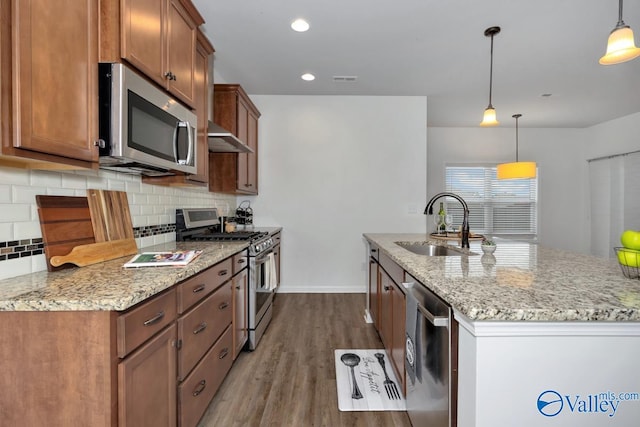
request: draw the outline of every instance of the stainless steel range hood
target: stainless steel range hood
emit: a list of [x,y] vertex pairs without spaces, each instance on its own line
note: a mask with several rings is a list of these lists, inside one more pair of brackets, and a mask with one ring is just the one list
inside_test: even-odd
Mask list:
[[210,152],[235,153],[253,153],[253,150],[229,131],[210,121],[208,123],[208,146]]

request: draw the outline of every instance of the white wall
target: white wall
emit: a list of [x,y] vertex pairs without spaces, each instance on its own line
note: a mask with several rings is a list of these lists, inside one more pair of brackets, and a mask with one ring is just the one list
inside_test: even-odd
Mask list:
[[[519,126],[519,161],[537,161],[539,173],[539,240],[541,245],[585,253],[589,253],[588,192],[588,178],[585,154],[590,144],[589,129],[544,129],[528,128]],[[476,128],[428,128],[428,192],[430,196],[444,190],[444,169],[446,163],[498,163],[515,161],[515,128],[500,127],[496,128]]]
[[262,114],[259,125],[259,196],[250,198],[257,225],[278,225],[283,227],[282,270],[281,292],[364,292],[366,281],[366,246],[362,237],[364,232],[426,232],[426,217],[422,214],[426,200],[426,97],[279,96],[250,96]]
[[590,133],[590,142],[584,154],[585,159],[591,159],[599,157],[628,153],[629,152],[640,150],[640,112],[631,115],[597,125],[589,129]]

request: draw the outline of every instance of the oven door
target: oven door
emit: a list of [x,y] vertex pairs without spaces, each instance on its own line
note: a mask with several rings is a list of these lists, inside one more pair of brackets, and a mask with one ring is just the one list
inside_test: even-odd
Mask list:
[[271,319],[271,308],[274,294],[274,290],[269,287],[269,264],[270,258],[274,256],[272,250],[254,257],[250,257],[249,286],[249,349],[254,350]]

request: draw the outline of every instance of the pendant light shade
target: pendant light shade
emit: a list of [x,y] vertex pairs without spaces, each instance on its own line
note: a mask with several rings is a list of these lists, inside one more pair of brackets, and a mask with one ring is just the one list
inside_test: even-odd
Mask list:
[[499,124],[497,120],[495,109],[492,105],[492,79],[493,57],[493,37],[500,32],[500,27],[495,26],[485,29],[484,35],[491,38],[491,47],[490,74],[489,97],[489,105],[485,110],[482,122],[481,121],[480,126],[484,127],[495,126]]
[[622,63],[633,59],[640,56],[640,48],[636,47],[635,44],[633,32],[629,26],[625,24],[622,18],[623,0],[619,0],[619,13],[618,22],[616,26],[609,35],[606,53],[598,62],[602,65],[610,65]]
[[537,173],[537,166],[535,162],[518,162],[518,120],[523,114],[514,114],[512,117],[516,119],[516,162],[500,164],[497,167],[497,179],[526,179],[535,178]]

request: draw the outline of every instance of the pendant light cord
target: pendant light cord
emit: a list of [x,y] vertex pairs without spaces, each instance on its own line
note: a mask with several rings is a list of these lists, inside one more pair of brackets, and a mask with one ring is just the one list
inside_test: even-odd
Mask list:
[[492,103],[492,83],[493,55],[493,40],[494,36],[492,33],[491,37],[491,41],[490,56],[491,57],[490,64],[490,81],[489,102],[489,107],[487,108],[493,108]]
[[518,119],[523,115],[521,114],[515,114],[511,117],[515,118],[516,122],[516,164],[518,161],[518,145],[519,147],[518,140]]
[[627,25],[623,22],[623,0],[619,0],[619,15],[618,22],[616,28],[621,28]]

